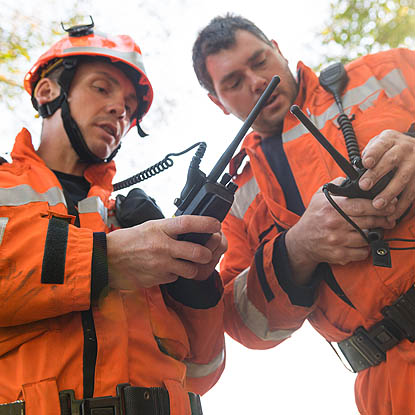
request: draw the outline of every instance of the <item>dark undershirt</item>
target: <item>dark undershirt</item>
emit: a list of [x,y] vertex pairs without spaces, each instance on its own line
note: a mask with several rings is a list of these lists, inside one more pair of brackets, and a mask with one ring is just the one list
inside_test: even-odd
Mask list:
[[282,188],[285,198],[287,209],[295,213],[300,216],[304,213],[305,209],[296,183],[283,148],[281,132],[276,135],[268,138],[261,142],[262,149],[267,159],[269,164]]
[[56,176],[61,184],[63,188],[67,193],[70,198],[75,205],[81,200],[86,198],[90,188],[90,183],[82,176],[77,176],[64,173],[56,171],[53,171]]
[[[283,191],[286,203],[287,209],[295,213],[300,216],[304,213],[305,209],[304,205],[283,147],[281,131],[274,136],[266,139],[261,142],[261,146],[267,160]],[[309,307],[314,303],[315,293],[321,279],[317,277],[312,279],[310,285],[304,286],[299,286],[295,284],[292,278],[292,272],[285,243],[286,229],[277,240],[273,255],[277,257],[272,261],[277,265],[276,274],[281,287],[287,294],[291,300],[292,304]],[[320,264],[317,268],[314,274],[320,274],[324,265]],[[277,229],[282,230],[278,224]]]

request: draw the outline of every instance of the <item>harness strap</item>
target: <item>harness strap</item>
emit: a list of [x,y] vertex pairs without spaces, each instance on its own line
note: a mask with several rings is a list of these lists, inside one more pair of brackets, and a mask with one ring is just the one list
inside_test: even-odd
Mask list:
[[25,405],[24,401],[20,400],[14,402],[6,404],[0,404],[0,415],[24,415],[25,413]]
[[[100,397],[78,400],[75,399],[73,390],[66,390],[59,393],[61,405],[61,415],[126,415],[170,415],[170,401],[167,389],[160,387],[135,387],[128,384],[119,384],[116,389],[116,397]],[[189,392],[188,395],[192,415],[203,415],[200,399],[199,395]]]
[[386,352],[405,339],[413,343],[415,340],[415,289],[413,285],[407,292],[402,295],[391,305],[384,308],[381,312],[385,317],[368,330],[361,326],[357,328],[352,336],[338,343],[339,348],[352,368],[355,373],[377,365],[386,360]]
[[[66,390],[59,392],[59,397],[61,409],[61,415],[170,415],[170,401],[167,389],[160,387],[135,387],[128,384],[121,384],[116,386],[116,396],[107,396],[76,400],[75,395],[73,390]],[[25,405],[24,401],[18,401],[6,404],[0,404],[0,415],[25,415]],[[192,415],[203,415],[200,399],[199,395],[189,392],[188,395]]]

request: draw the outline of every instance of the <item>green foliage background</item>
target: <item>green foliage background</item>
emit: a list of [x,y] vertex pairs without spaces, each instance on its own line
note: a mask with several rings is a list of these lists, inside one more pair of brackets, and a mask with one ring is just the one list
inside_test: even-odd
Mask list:
[[336,60],[347,61],[372,52],[398,47],[415,48],[415,0],[339,0],[331,2],[330,15],[325,27],[318,36],[326,50],[325,63]]
[[[331,0],[329,18],[315,34],[313,47],[321,57],[318,65],[314,69],[318,71],[332,61],[346,62],[365,54],[399,46],[411,48],[415,48],[415,0]],[[55,10],[63,4],[56,0],[42,0],[41,9],[36,7],[31,10],[22,7],[18,0],[14,4],[7,0],[0,0],[0,7],[2,11],[2,23],[0,29],[0,102],[7,109],[14,109],[18,104],[18,98],[22,96],[22,81],[24,74],[21,70],[27,70],[30,62],[62,35],[61,20],[50,20],[50,13],[45,17],[40,11],[45,10]],[[59,18],[66,17],[65,23],[69,25],[82,22],[86,18],[82,12],[90,6],[92,0],[73,0],[66,11],[58,13]],[[148,4],[139,1],[139,7],[148,8]],[[165,27],[171,22],[164,22]],[[164,23],[160,19],[160,26]]]

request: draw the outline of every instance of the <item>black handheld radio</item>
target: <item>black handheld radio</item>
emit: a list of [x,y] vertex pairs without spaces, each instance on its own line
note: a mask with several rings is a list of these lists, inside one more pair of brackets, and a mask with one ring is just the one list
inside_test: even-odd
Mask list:
[[332,183],[328,183],[325,185],[329,192],[338,196],[343,196],[351,198],[359,198],[372,199],[385,188],[392,178],[395,172],[396,171],[392,170],[380,179],[370,190],[366,191],[362,190],[359,186],[359,181],[361,177],[367,169],[360,165],[353,165],[340,154],[297,105],[293,105],[290,110],[307,129],[329,153],[346,175],[346,179],[338,186]]
[[[181,193],[180,197],[175,200],[175,204],[178,208],[174,216],[188,215],[211,216],[222,222],[232,205],[237,185],[231,181],[232,177],[226,172],[218,183],[217,181],[232,158],[234,153],[247,132],[263,107],[278,84],[280,80],[279,76],[274,76],[241,127],[234,139],[215,165],[207,177],[198,167],[200,160],[194,157],[190,165],[186,183]],[[179,235],[179,240],[183,240],[201,244],[205,244],[209,238],[211,234],[193,233]]]

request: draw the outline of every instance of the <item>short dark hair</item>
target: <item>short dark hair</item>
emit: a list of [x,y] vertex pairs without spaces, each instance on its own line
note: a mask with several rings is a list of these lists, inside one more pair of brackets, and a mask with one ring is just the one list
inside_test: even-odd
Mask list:
[[208,25],[200,31],[196,40],[193,46],[193,50],[192,55],[194,71],[200,84],[211,94],[216,95],[212,80],[206,68],[206,58],[210,55],[216,54],[222,50],[231,48],[235,43],[235,33],[239,30],[244,30],[249,32],[265,43],[272,47],[272,43],[268,38],[254,23],[247,19],[237,15],[228,13],[224,16],[218,16],[212,19]]

